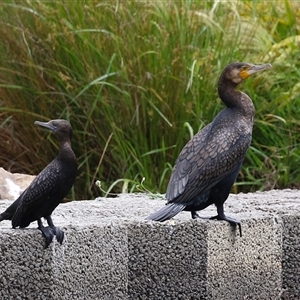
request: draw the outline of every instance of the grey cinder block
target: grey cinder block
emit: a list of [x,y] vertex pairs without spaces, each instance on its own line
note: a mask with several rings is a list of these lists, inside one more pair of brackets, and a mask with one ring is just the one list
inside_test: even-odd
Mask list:
[[[165,201],[154,199],[142,194],[128,194],[112,199],[101,199],[90,201],[77,201],[60,205],[53,213],[53,221],[65,231],[65,239],[62,246],[54,240],[48,249],[44,249],[44,239],[36,224],[32,224],[26,229],[12,229],[9,221],[0,222],[0,299],[170,299],[300,299],[300,210],[299,191],[284,190],[261,193],[231,195],[225,205],[225,212],[229,215],[241,220],[243,236],[239,236],[238,231],[224,221],[190,220],[190,213],[182,212],[173,219],[162,223],[146,221],[145,217],[164,205]],[[215,207],[210,207],[199,214],[206,217],[216,215]],[[4,211],[11,201],[0,201],[0,211]]]
[[39,231],[33,229],[1,231],[1,239],[0,246],[1,250],[0,265],[0,299],[85,299],[89,298],[100,299],[127,299],[127,272],[128,257],[126,228],[119,226],[106,226],[98,227],[92,226],[84,228],[65,228],[66,239],[62,247],[55,241],[48,249],[44,249],[44,239]]
[[240,237],[232,232],[229,224],[214,223],[210,228],[208,238],[208,246],[209,252],[207,258],[208,263],[207,280],[209,299],[279,299],[281,291],[281,276],[282,272],[281,259],[281,245],[282,229],[275,218],[270,218],[249,219],[243,222],[243,236]]
[[284,229],[283,230],[283,244],[282,242],[283,252],[282,260],[283,272],[282,276],[283,282],[283,299],[300,299],[300,215],[295,216],[283,216]]
[[128,292],[131,299],[206,299],[207,295],[206,286],[207,260],[207,227],[206,222],[189,221],[183,222],[177,222],[170,221],[163,224],[154,222],[131,224],[128,228],[129,261],[128,268],[129,273]]

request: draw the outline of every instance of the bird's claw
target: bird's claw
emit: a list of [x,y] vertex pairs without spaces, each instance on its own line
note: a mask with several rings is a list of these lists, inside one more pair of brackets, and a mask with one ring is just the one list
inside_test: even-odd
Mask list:
[[60,229],[56,227],[48,226],[46,227],[42,226],[44,227],[39,227],[39,228],[44,236],[45,238],[46,243],[45,250],[49,246],[53,239],[54,235],[56,236],[56,239],[61,245],[64,239],[64,232]]
[[202,217],[197,214],[197,212],[192,212],[192,218],[194,219],[199,218],[203,219],[218,220],[222,220],[226,221],[230,223],[230,225],[235,226],[235,227],[238,226],[239,230],[240,237],[242,237],[242,233],[241,224],[240,222],[232,218],[226,216],[222,216],[218,215],[211,217]]
[[48,247],[52,241],[54,236],[54,233],[51,227],[47,226],[49,227],[39,227],[39,228],[44,236],[45,238],[46,243],[45,248],[45,249],[48,248]]
[[61,245],[64,239],[64,233],[60,228],[56,227],[52,227],[53,232],[56,237],[56,239]]
[[237,226],[239,227],[239,231],[240,237],[242,237],[242,233],[241,224],[240,222],[232,218],[225,216],[224,216],[217,215],[209,218],[212,220],[223,220],[229,222],[231,225],[236,227]]

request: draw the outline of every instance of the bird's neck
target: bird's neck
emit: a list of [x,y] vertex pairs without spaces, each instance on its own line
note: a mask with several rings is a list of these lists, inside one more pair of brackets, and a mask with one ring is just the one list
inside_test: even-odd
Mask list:
[[236,90],[237,85],[232,82],[224,79],[219,81],[218,87],[218,91],[220,98],[223,102],[228,108],[237,110],[239,113],[248,119],[252,122],[254,117],[255,111],[254,105],[251,99],[248,95],[243,92]]
[[71,147],[71,144],[69,140],[63,140],[61,141],[60,142],[60,146],[59,157],[62,159],[67,160],[76,161],[76,157]]

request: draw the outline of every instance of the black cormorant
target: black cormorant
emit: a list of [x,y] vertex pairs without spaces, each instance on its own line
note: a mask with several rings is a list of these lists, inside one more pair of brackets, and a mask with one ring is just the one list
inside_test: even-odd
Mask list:
[[223,205],[229,195],[232,186],[238,174],[241,167],[247,150],[251,142],[253,122],[255,111],[253,103],[249,96],[235,89],[238,85],[251,75],[272,67],[270,64],[258,65],[236,62],[228,65],[223,71],[219,79],[218,86],[218,93],[220,98],[227,107],[222,110],[211,123],[206,126],[199,132],[185,145],[176,161],[167,189],[166,196],[167,202],[166,206],[147,217],[148,220],[163,221],[170,219],[183,210],[187,211],[191,211],[192,218],[199,218],[197,211],[203,209],[212,204],[215,204],[217,209],[217,216],[210,219],[224,220],[235,226],[238,225],[240,234],[242,236],[240,222],[225,215]]
[[[70,190],[75,180],[77,169],[77,162],[76,157],[71,147],[72,127],[68,121],[60,119],[44,122],[35,121],[35,124],[45,127],[53,131],[58,137],[60,144],[60,150],[58,156],[40,172],[27,188],[0,216],[0,221],[5,220],[12,220],[12,228],[18,227],[22,228],[26,227],[32,222],[37,220],[39,229],[41,230],[46,240],[46,249],[52,241],[54,234],[57,240],[61,245],[64,238],[64,234],[62,230],[54,226],[51,216],[54,209],[59,205]],[[43,217],[46,219],[49,226],[44,227],[41,218]]]

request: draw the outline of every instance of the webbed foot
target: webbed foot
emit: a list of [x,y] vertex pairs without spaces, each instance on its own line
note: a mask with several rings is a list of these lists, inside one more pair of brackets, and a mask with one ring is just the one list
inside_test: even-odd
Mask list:
[[38,228],[43,234],[45,238],[46,243],[45,248],[45,249],[48,248],[48,247],[52,241],[54,236],[54,233],[52,228],[48,226],[49,227],[45,227],[42,225],[43,226],[39,226]]
[[241,238],[242,236],[242,234],[241,223],[235,219],[234,219],[230,217],[228,217],[224,215],[221,216],[219,215],[215,216],[214,216],[209,219],[214,220],[223,220],[229,222],[230,224],[231,225],[235,227],[238,226],[239,228],[239,232]]
[[54,226],[51,216],[47,216],[47,217],[44,218],[47,220],[48,225],[52,228],[53,232],[56,237],[56,239],[61,245],[64,239],[64,232],[59,228]]
[[[210,220],[212,218],[210,217],[205,217],[201,216],[195,211],[193,212],[191,212],[192,218],[193,219],[197,219],[198,218],[206,220]],[[215,218],[214,216],[213,218]]]
[[61,245],[64,239],[64,233],[60,228],[56,227],[51,227],[55,236],[56,236],[56,239]]

